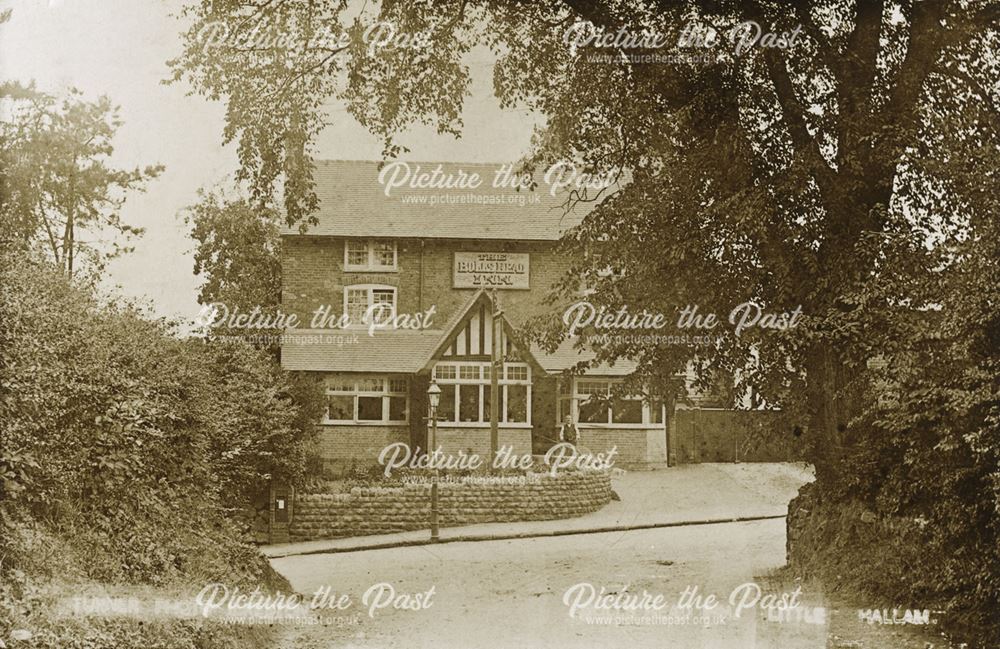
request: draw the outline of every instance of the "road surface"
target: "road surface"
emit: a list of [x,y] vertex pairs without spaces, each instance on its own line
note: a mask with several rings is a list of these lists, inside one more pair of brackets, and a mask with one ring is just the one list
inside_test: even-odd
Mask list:
[[[718,648],[793,649],[840,647],[897,649],[926,646],[908,627],[873,627],[858,620],[856,609],[836,611],[817,591],[778,580],[773,575],[784,563],[784,520],[773,520],[504,541],[474,542],[273,559],[273,565],[301,592],[309,596],[324,586],[348,606],[322,613],[331,625],[289,631],[290,645],[302,647],[517,649],[601,648],[711,649]],[[688,608],[677,606],[686,590]]]

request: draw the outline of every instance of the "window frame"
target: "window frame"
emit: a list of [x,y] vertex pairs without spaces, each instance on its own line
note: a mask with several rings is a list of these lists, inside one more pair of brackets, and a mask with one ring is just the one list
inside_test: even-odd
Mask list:
[[369,323],[365,322],[363,316],[360,321],[355,321],[350,315],[348,308],[348,296],[350,291],[355,290],[366,290],[367,293],[365,313],[366,315],[375,303],[374,300],[374,292],[378,290],[390,290],[392,293],[392,304],[389,317],[393,318],[397,315],[398,295],[398,287],[390,285],[380,284],[352,284],[343,286],[342,313],[350,317],[348,326],[365,328],[369,326]]
[[[324,378],[326,396],[348,396],[353,397],[353,419],[329,419],[329,408],[324,409],[322,424],[327,425],[408,425],[411,412],[410,395],[410,384],[409,377],[401,375],[386,374],[373,376],[359,376],[341,375],[337,377],[328,377]],[[360,397],[382,397],[382,417],[378,420],[359,419],[359,401]],[[391,400],[392,398],[404,397],[404,419],[400,420],[391,419]],[[379,379],[383,385],[381,391],[358,389],[362,382],[373,379]],[[350,390],[331,388],[329,384],[335,380],[343,384],[349,382],[354,388]],[[404,391],[392,391],[392,381],[404,380]]]
[[[627,423],[614,421],[613,404],[607,408],[605,420],[600,422],[585,422],[580,420],[580,406],[590,397],[591,393],[581,393],[579,389],[581,383],[599,383],[604,384],[604,396],[612,396],[612,391],[615,385],[623,383],[623,379],[593,377],[589,376],[574,377],[562,379],[571,382],[569,391],[564,389],[565,384],[561,384],[557,396],[557,417],[560,425],[566,414],[571,414],[573,420],[578,427],[609,428],[652,428],[665,426],[665,422],[655,422],[650,400],[637,395],[625,400],[641,402],[641,422],[635,422]],[[567,413],[567,404],[570,410]]]
[[[439,425],[467,427],[478,427],[488,426],[490,422],[485,402],[491,383],[487,370],[493,366],[490,361],[438,361],[432,369],[432,377],[438,385],[455,385],[453,410],[454,420],[439,420]],[[507,428],[530,428],[532,412],[532,367],[526,362],[504,362],[502,375],[498,377],[498,403],[499,426]],[[525,421],[507,421],[508,387],[512,385],[522,385],[526,387],[525,404]],[[478,386],[478,421],[460,421],[462,386]],[[525,378],[507,378],[509,368],[525,369]],[[478,368],[478,376],[474,378],[462,377],[462,369]],[[439,368],[453,368],[454,378],[439,375]]]
[[[344,241],[343,268],[345,272],[398,272],[398,242],[392,239],[379,239],[375,238],[369,239],[346,238]],[[376,264],[376,255],[375,248],[377,243],[391,243],[393,250],[393,261],[391,266]],[[351,264],[349,260],[349,251],[351,243],[362,243],[365,247],[367,254],[367,263],[362,265],[356,264]]]

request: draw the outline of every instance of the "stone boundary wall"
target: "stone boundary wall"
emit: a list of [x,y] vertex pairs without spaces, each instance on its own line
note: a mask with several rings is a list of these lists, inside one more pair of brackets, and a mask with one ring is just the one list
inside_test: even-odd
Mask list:
[[[610,471],[587,470],[562,472],[554,476],[547,474],[529,474],[524,483],[439,482],[439,520],[442,528],[480,523],[546,520],[572,518],[598,510],[611,501]],[[297,541],[390,533],[430,528],[430,483],[414,483],[396,487],[355,487],[348,493],[337,494],[319,493],[296,495],[289,532],[290,540]]]

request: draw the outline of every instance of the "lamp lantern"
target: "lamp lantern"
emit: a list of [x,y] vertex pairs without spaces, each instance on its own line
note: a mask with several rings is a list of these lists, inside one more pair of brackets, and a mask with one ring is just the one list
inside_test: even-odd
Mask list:
[[433,378],[427,391],[430,407],[435,410],[436,410],[439,405],[441,392],[441,388],[436,383]]

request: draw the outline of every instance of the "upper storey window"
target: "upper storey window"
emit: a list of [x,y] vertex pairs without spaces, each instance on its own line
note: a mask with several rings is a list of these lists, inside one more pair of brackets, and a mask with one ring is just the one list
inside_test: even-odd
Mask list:
[[349,239],[345,241],[345,251],[344,270],[349,271],[397,271],[398,253],[396,241],[372,239],[367,240]]

